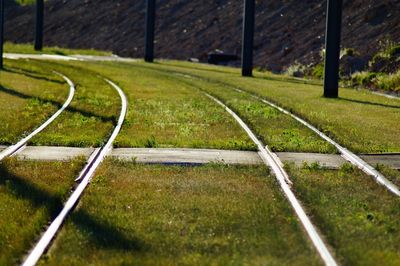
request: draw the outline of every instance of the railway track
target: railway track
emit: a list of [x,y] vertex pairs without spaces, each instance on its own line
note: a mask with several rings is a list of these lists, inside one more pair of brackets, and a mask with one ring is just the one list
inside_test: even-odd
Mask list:
[[66,202],[62,210],[52,222],[40,239],[36,244],[22,265],[27,266],[36,265],[42,255],[46,250],[53,239],[61,227],[68,214],[73,210],[89,183],[95,171],[100,164],[111,149],[114,141],[120,131],[127,112],[127,99],[121,88],[120,88],[113,82],[107,79],[104,79],[107,83],[117,91],[121,99],[121,109],[118,121],[111,135],[104,146],[97,150],[89,159],[85,167],[82,171],[77,180],[81,181]]
[[27,136],[22,139],[15,144],[0,152],[0,161],[7,157],[12,156],[21,151],[32,138],[42,131],[56,119],[70,104],[75,94],[75,86],[73,82],[66,76],[60,73],[56,72],[53,72],[60,76],[66,81],[70,88],[68,97],[61,108],[56,112],[46,121]]
[[[400,197],[400,191],[399,187],[394,184],[378,171],[371,165],[366,162],[361,158],[346,148],[342,146],[331,138],[303,119],[294,114],[289,111],[266,99],[248,91],[240,88],[234,87],[232,85],[217,81],[217,83],[220,83],[240,93],[244,93],[249,95],[255,99],[259,100],[265,104],[291,117],[308,128],[315,133],[324,140],[328,142],[334,146],[345,160],[349,162],[374,179],[376,182],[384,187],[393,194]],[[163,71],[173,73],[185,78],[191,78],[200,79],[209,82],[214,82],[199,76],[180,72],[172,71]]]
[[[240,117],[228,107],[224,103],[208,93],[204,92],[207,96],[225,109],[242,127],[257,146],[260,152],[260,155],[265,164],[271,168],[275,175],[286,197],[295,211],[308,235],[323,261],[328,265],[337,265],[337,264],[329,249],[308,217],[301,204],[292,191],[290,178],[282,166],[283,165],[279,158],[266,147],[262,143]],[[90,158],[76,181],[81,181],[66,203],[63,209],[47,230],[25,261],[23,265],[35,265],[47,248],[61,227],[64,220],[76,205],[94,173],[112,147],[112,143],[118,134],[120,130],[126,114],[127,106],[126,97],[120,88],[114,83],[109,80],[106,80],[113,88],[117,90],[121,98],[122,106],[120,116],[116,127],[106,144],[101,148],[96,150]],[[334,145],[345,159],[350,162],[375,179],[380,184],[384,186],[395,195],[400,196],[399,188],[392,183],[370,165],[353,153],[334,141],[309,123],[281,107],[251,92],[238,88],[231,88],[241,93],[246,93],[268,105],[291,117],[319,135],[323,139]],[[201,77],[180,73],[184,76],[192,78],[201,78]],[[25,144],[22,144],[14,153],[21,149]]]
[[224,108],[240,125],[246,132],[251,139],[258,147],[260,156],[266,166],[271,168],[280,186],[286,197],[295,211],[295,212],[320,256],[326,265],[333,266],[338,265],[324,242],[320,236],[298,200],[292,191],[290,187],[292,184],[288,175],[284,169],[281,160],[265,146],[262,143],[256,136],[245,122],[233,111],[222,102],[213,96],[205,92],[203,93],[208,97]]

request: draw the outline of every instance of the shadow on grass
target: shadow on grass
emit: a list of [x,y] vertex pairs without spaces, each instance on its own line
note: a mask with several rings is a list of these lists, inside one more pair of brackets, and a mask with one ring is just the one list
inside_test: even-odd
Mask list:
[[66,82],[62,81],[41,76],[40,75],[41,73],[33,71],[31,71],[23,69],[11,68],[7,67],[3,69],[6,72],[23,75],[31,78],[46,81],[60,84],[64,84]]
[[[59,109],[64,105],[52,100],[44,99],[40,97],[33,96],[26,94],[7,88],[0,86],[0,92],[3,92],[8,94],[14,96],[24,99],[37,99],[45,103],[49,103],[56,107]],[[77,108],[69,106],[65,110],[74,113],[78,113],[84,116],[89,118],[91,117],[95,117],[99,119],[103,122],[112,122],[114,126],[117,124],[117,120],[115,116],[108,117],[96,114],[92,112],[88,111],[81,110]]]
[[355,103],[369,105],[378,106],[382,107],[391,108],[400,109],[400,104],[399,106],[393,105],[391,105],[379,103],[374,102],[366,101],[352,99],[340,97],[337,99],[340,100]]
[[[92,243],[93,243],[100,248],[111,249],[117,249],[131,251],[140,251],[145,249],[146,245],[139,239],[132,237],[126,235],[116,228],[108,223],[102,221],[96,217],[93,217],[83,209],[78,209],[72,213],[68,219],[71,222],[83,231],[87,233]],[[64,206],[63,199],[64,195],[49,192],[37,186],[26,178],[18,176],[10,172],[4,164],[0,162],[0,188],[5,187],[5,191],[15,196],[16,198],[28,200],[32,203],[34,207],[45,207],[48,211],[50,216],[48,220],[52,220],[57,216]],[[32,245],[37,236],[32,235]],[[24,246],[25,251],[31,247]],[[44,224],[39,226],[45,227],[47,225]],[[31,224],[35,224],[35,221],[31,221]],[[37,230],[30,230],[30,232],[34,232]]]

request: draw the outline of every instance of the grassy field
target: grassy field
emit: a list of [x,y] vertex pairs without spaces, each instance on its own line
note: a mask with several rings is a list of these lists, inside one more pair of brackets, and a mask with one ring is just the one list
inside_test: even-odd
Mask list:
[[267,73],[255,73],[255,78],[241,78],[238,69],[210,66],[185,62],[164,61],[154,64],[135,63],[153,69],[162,70],[171,74],[182,73],[192,75],[209,82],[210,86],[217,84],[231,89],[240,88],[268,99],[282,106],[314,124],[325,133],[353,151],[362,153],[385,152],[400,152],[400,139],[398,135],[400,128],[400,101],[396,99],[390,99],[375,95],[367,91],[358,91],[351,89],[341,89],[339,99],[328,99],[322,97],[322,87],[306,81]]
[[7,41],[4,45],[4,52],[7,53],[11,53],[34,54],[43,54],[66,55],[93,55],[108,56],[113,54],[111,52],[95,50],[93,49],[72,49],[57,47],[44,47],[42,51],[38,51],[34,50],[34,48],[33,44],[16,44],[8,42]]
[[311,214],[315,223],[325,236],[336,252],[338,258],[345,265],[400,265],[399,245],[400,237],[398,230],[400,226],[400,200],[382,187],[377,185],[372,179],[349,165],[344,165],[340,171],[332,171],[313,168],[303,169],[288,167],[294,186],[296,194]]
[[22,257],[27,253],[50,220],[59,212],[61,207],[73,184],[74,177],[79,173],[79,170],[82,166],[82,161],[77,160],[70,163],[47,163],[25,162],[14,160],[8,160],[0,163],[0,247],[0,265],[15,265],[21,262]]
[[26,133],[31,131],[50,117],[64,102],[68,95],[69,87],[60,77],[49,71],[44,71],[31,64],[24,62],[20,62],[17,64],[9,62],[5,66],[5,71],[0,71],[0,121],[2,126],[0,128],[0,144],[11,144],[16,142],[23,137]]
[[42,261],[42,265],[226,265],[292,265],[317,265],[321,263],[311,247],[286,201],[280,192],[274,179],[263,166],[255,167],[231,167],[220,165],[211,165],[200,167],[180,167],[152,165],[148,166],[111,161],[107,161],[98,172],[78,208],[68,220],[53,246]]

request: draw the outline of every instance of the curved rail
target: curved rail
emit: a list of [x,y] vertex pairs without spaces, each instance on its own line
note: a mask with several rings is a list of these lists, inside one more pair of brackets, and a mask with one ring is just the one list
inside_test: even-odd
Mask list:
[[81,173],[82,180],[65,204],[63,209],[53,221],[29,255],[23,264],[25,266],[32,266],[36,264],[53,239],[56,234],[61,227],[68,214],[71,212],[78,202],[84,191],[88,185],[95,171],[112,147],[112,144],[120,131],[127,112],[127,99],[121,88],[111,81],[107,79],[103,79],[118,91],[122,103],[120,115],[116,127],[106,143],[88,162],[82,174]]
[[373,167],[358,156],[352,152],[342,146],[329,137],[318,129],[299,117],[292,113],[263,98],[256,95],[252,93],[236,88],[235,90],[242,93],[247,93],[256,99],[260,100],[264,103],[276,109],[285,114],[290,116],[294,119],[302,124],[314,132],[322,138],[334,146],[340,152],[342,157],[357,167],[365,173],[373,177],[377,183],[382,185],[395,195],[400,196],[400,191],[399,187],[394,184],[385,177]]
[[223,107],[240,125],[246,132],[252,140],[257,146],[260,152],[260,155],[265,164],[271,168],[275,175],[285,195],[291,204],[318,252],[326,265],[333,266],[338,265],[325,244],[303,209],[301,205],[290,188],[288,175],[282,166],[282,163],[277,156],[266,147],[264,147],[262,143],[240,117],[222,102],[209,94],[204,92],[207,96]]
[[[400,196],[400,188],[393,183],[384,176],[372,166],[366,162],[361,158],[355,154],[339,144],[322,132],[312,125],[301,118],[281,107],[249,91],[233,87],[235,91],[248,94],[254,98],[261,101],[266,104],[276,109],[285,114],[290,116],[294,119],[302,124],[314,132],[318,135],[323,139],[333,145],[339,151],[341,155],[344,159],[357,167],[362,171],[368,175],[373,177],[377,183],[383,186],[392,193],[396,195],[396,196]],[[184,77],[189,78],[205,79],[199,76],[187,74],[188,73],[174,72],[181,75]]]
[[17,153],[21,148],[25,146],[27,142],[31,139],[36,135],[42,131],[50,124],[68,107],[72,100],[74,96],[75,92],[75,86],[74,84],[69,78],[62,74],[57,72],[53,72],[60,76],[67,82],[70,87],[69,95],[67,99],[61,108],[55,113],[44,123],[27,136],[15,144],[9,147],[0,153],[0,161],[7,157],[11,156]]

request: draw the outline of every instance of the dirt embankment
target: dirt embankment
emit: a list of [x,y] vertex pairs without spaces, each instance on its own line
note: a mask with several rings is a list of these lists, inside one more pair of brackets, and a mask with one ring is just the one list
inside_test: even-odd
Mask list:
[[[145,1],[115,0],[50,0],[46,2],[45,21],[45,44],[74,48],[92,48],[110,50],[117,54],[124,56],[141,57],[143,54]],[[230,53],[240,54],[241,46],[242,12],[243,0],[204,0],[200,1],[178,0],[159,0],[158,5],[156,48],[156,56],[164,58],[186,59],[190,57],[202,58],[207,52],[217,49]],[[258,0],[257,4],[255,48],[255,64],[277,72],[296,61],[309,63],[319,59],[319,55],[324,43],[326,1],[316,0],[293,1],[285,0]],[[400,0],[345,0],[343,22],[343,47],[353,47],[363,55],[373,55],[380,46],[380,42],[388,40],[400,42]],[[20,7],[11,0],[6,0],[6,39],[15,42],[33,42],[34,6]]]

